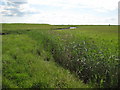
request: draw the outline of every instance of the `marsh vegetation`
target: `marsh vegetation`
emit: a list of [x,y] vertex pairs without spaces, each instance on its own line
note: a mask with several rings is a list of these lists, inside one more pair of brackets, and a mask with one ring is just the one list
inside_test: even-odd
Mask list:
[[[118,26],[96,25],[60,25],[38,24],[3,24],[3,33],[10,33],[6,35],[2,35],[2,51],[3,77],[3,88],[96,88],[94,87],[101,88],[105,88],[118,87],[118,69],[119,65],[118,52],[119,51],[118,46]],[[69,27],[78,27],[74,29],[59,30],[55,30],[58,28],[67,28]]]

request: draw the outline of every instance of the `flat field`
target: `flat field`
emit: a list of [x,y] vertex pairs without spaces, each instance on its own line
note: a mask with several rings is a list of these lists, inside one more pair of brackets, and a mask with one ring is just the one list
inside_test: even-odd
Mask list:
[[[3,24],[3,29],[1,33],[2,39],[2,68],[3,88],[107,88],[118,87],[118,69],[119,65],[118,52],[118,26],[96,25],[59,25],[39,24]],[[69,27],[76,27],[76,29],[69,29]]]

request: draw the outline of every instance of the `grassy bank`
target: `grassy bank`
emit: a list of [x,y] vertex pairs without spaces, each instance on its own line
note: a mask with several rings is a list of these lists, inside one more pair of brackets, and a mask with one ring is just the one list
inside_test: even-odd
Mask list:
[[7,35],[3,35],[3,87],[10,87],[8,88],[14,87],[18,88],[23,87],[32,88],[36,87],[43,88],[50,87],[57,88],[55,87],[62,88],[80,88],[101,87],[101,88],[108,87],[117,87],[118,79],[118,33],[117,26],[82,26],[76,25],[77,28],[72,30],[73,29],[57,30],[59,28],[66,28],[71,26],[50,25],[28,24],[4,24],[3,27],[3,33],[8,33]]
[[[12,29],[13,26],[9,26],[12,27],[6,30],[4,30],[4,26],[3,27],[3,32],[7,32],[9,33],[8,35],[4,35],[2,36],[3,38],[2,45],[3,43],[3,60],[2,58],[3,66],[3,88],[90,88],[91,86],[85,84],[68,71],[58,65],[54,62],[54,58],[52,57],[51,53],[45,50],[44,47],[44,43],[45,37],[43,36],[45,31],[39,31],[40,33],[38,36],[40,36],[39,40],[37,42],[37,39],[36,40],[29,36],[32,35],[35,39],[35,36],[37,37],[37,33],[35,33],[36,35],[34,36],[34,33],[32,32],[26,31],[25,27],[21,26],[20,30],[16,29]],[[43,28],[44,29],[47,27]],[[6,25],[5,27],[6,29]]]

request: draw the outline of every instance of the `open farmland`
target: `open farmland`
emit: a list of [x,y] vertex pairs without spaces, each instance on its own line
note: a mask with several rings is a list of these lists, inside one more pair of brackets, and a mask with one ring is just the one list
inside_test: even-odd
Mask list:
[[[3,24],[3,29],[2,34],[2,59],[3,69],[2,67],[3,73],[3,88],[105,88],[118,87],[118,64],[119,66],[118,59],[118,26],[92,25],[58,25],[38,24]],[[72,27],[72,26],[77,28],[75,29],[70,29],[67,27]],[[61,28],[65,28],[66,29],[61,29]]]

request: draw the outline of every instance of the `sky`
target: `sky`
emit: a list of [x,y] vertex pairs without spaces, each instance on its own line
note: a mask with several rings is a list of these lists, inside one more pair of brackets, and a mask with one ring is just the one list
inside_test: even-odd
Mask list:
[[67,25],[69,24],[74,25],[106,25],[110,24],[117,25],[118,23],[118,4],[119,0],[1,0],[0,3],[0,23],[42,23],[56,25],[54,24]]

